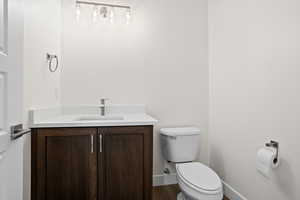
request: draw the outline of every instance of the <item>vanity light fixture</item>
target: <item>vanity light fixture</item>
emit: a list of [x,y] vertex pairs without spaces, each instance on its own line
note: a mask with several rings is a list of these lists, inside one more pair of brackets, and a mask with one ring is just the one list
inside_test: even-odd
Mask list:
[[126,9],[126,23],[129,24],[131,19],[131,7],[126,5],[114,4],[110,4],[97,2],[85,1],[77,0],[76,3],[76,17],[77,21],[79,20],[80,16],[80,6],[83,5],[87,5],[94,6],[93,12],[92,15],[93,22],[96,22],[98,18],[98,15],[102,16],[103,18],[107,18],[108,15],[109,17],[109,19],[112,24],[114,22],[115,14],[115,8],[122,9]]
[[100,10],[99,12],[99,7],[98,6],[94,6],[93,11],[92,18],[94,23],[96,23],[98,19],[98,17]]
[[126,14],[126,21],[127,25],[130,24],[131,18],[131,10],[129,9],[127,9]]
[[80,4],[76,4],[76,20],[79,21],[81,12]]
[[107,18],[107,14],[108,12],[107,7],[101,7],[100,12],[100,14],[103,18]]
[[110,22],[111,23],[113,24],[114,22],[114,15],[115,15],[114,11],[115,13],[114,8],[113,6],[110,10],[109,16]]

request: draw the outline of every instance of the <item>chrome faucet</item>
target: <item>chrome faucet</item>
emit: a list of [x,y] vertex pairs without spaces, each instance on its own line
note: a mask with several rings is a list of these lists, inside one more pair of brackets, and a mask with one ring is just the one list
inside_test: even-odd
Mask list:
[[100,106],[100,114],[101,116],[105,116],[106,114],[106,101],[110,99],[107,98],[101,98],[100,101],[101,105]]

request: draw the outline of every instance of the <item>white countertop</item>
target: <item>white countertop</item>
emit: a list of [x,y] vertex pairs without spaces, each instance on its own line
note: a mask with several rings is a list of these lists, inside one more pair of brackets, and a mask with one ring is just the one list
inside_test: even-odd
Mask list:
[[79,118],[86,117],[100,117],[100,110],[99,106],[91,106],[69,106],[52,108],[34,109],[30,110],[30,128],[45,128],[68,127],[92,127],[115,126],[137,126],[154,125],[158,121],[146,113],[145,105],[107,105],[107,113],[106,117],[120,117],[123,119],[87,120],[79,120]]

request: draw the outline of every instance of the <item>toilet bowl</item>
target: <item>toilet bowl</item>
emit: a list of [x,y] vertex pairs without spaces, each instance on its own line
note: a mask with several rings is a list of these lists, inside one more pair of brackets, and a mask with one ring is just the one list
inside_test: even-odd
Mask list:
[[180,200],[222,200],[223,196],[223,192],[221,180],[215,172],[208,167],[198,162],[192,162],[190,163],[176,164],[176,168],[178,183],[182,193],[179,194],[177,199]]
[[203,164],[196,162],[192,162],[196,159],[200,144],[200,130],[195,127],[182,127],[180,128],[164,128],[160,130],[161,136],[161,143],[163,155],[166,160],[176,165],[176,170],[178,182],[180,188],[182,192],[178,195],[177,200],[223,200],[223,192],[222,183],[220,179],[216,173],[211,169]]

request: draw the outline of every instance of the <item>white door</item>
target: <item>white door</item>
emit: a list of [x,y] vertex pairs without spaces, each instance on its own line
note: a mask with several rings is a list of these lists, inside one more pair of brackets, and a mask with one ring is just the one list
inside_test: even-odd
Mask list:
[[[0,132],[10,132],[10,125],[18,124],[22,122],[22,81],[23,74],[22,70],[23,44],[23,0],[0,0]],[[10,140],[5,151],[2,151],[0,158],[0,200],[23,200],[23,154],[24,138],[22,137],[16,140]]]

